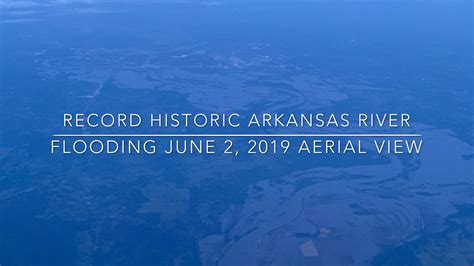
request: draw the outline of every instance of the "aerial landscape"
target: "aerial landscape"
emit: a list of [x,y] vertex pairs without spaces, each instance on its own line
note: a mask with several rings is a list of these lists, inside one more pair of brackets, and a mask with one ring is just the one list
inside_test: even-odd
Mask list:
[[[436,265],[474,265],[474,238],[473,37],[473,11],[471,1],[231,1],[3,1],[0,8],[0,265]],[[51,137],[56,134],[108,133],[105,129],[63,127],[64,113],[138,113],[142,115],[173,113],[238,113],[245,119],[260,113],[319,113],[410,113],[409,128],[401,128],[399,132],[419,134],[423,139],[423,151],[418,154],[381,154],[365,140],[361,142],[366,153],[356,154],[248,154],[237,156],[204,155],[90,154],[51,154]],[[281,127],[252,127],[252,133],[266,134],[343,132],[341,126],[329,128]],[[249,133],[240,128],[200,129],[206,133]],[[385,129],[351,128],[351,133],[386,133]],[[162,128],[134,128],[135,133],[155,133]],[[163,133],[193,133],[197,131],[177,131],[170,126]],[[129,127],[114,129],[113,133],[129,133]],[[232,137],[237,148],[247,144]],[[350,138],[336,138],[345,145]],[[294,145],[303,139],[295,138]]]

